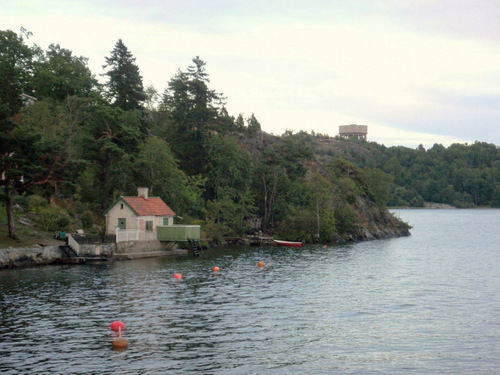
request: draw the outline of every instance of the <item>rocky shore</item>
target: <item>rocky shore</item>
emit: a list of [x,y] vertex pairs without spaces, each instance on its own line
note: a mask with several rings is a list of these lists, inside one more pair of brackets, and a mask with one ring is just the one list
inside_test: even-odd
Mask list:
[[37,246],[21,248],[8,248],[0,249],[0,269],[6,269],[21,268],[53,264],[81,264],[98,261],[123,260],[129,260],[150,257],[177,256],[184,256],[188,254],[188,250],[179,249],[175,246],[167,247],[149,243],[140,243],[120,243],[121,247],[114,244],[84,245],[80,256],[71,258],[67,256],[59,245]]
[[403,237],[411,235],[410,231],[411,227],[409,224],[404,222],[386,209],[380,208],[373,203],[373,201],[357,196],[356,205],[358,217],[361,223],[355,232],[350,235],[347,240],[356,242],[380,239]]
[[[386,209],[380,208],[374,204],[371,200],[358,196],[355,203],[358,225],[346,236],[337,238],[335,242],[339,244],[347,242],[356,242],[409,236],[411,227]],[[85,263],[86,259],[94,259],[98,257],[105,259],[127,260],[148,257],[169,256],[188,255],[188,250],[178,249],[174,242],[168,246],[159,241],[147,242],[131,241],[127,243],[114,244],[82,245],[81,263]],[[65,259],[69,264],[73,258],[67,258],[61,247],[57,245],[43,246],[38,245],[27,248],[16,248],[0,249],[0,269],[52,264]]]
[[58,245],[44,246],[36,245],[36,246],[25,248],[12,248],[0,249],[0,269],[15,268],[19,268],[38,265],[45,265],[54,263],[58,259],[63,257],[62,251]]

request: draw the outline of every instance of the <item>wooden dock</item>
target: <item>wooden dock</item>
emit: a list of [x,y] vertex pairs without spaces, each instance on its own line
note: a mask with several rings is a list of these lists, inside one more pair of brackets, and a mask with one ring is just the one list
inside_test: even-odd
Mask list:
[[249,243],[250,245],[255,246],[273,245],[273,237],[259,236],[250,236],[248,237]]

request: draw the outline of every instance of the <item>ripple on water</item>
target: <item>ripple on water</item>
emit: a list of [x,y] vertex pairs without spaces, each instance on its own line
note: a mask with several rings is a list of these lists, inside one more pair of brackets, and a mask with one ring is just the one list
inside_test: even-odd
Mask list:
[[[7,374],[55,373],[60,374],[105,373],[152,374],[174,373],[235,374],[264,373],[280,374],[299,373],[329,374],[366,373],[465,373],[490,374],[500,368],[500,326],[498,321],[500,278],[497,271],[500,265],[495,241],[477,237],[468,247],[463,237],[454,239],[460,231],[442,214],[430,217],[425,211],[408,211],[414,228],[412,237],[339,247],[307,246],[301,249],[245,248],[214,250],[197,259],[153,259],[83,267],[52,266],[21,270],[8,270],[0,272],[0,372]],[[126,323],[125,334],[131,344],[126,352],[111,351],[111,322],[119,319]],[[487,232],[499,239],[498,216],[488,213],[484,222],[476,215],[467,220],[460,213],[457,221],[472,225],[489,226]],[[182,281],[172,278],[177,271],[183,274]],[[434,228],[440,228],[440,236],[429,234]],[[256,266],[261,260],[267,264],[263,269]],[[217,273],[211,271],[216,264],[222,270]]]

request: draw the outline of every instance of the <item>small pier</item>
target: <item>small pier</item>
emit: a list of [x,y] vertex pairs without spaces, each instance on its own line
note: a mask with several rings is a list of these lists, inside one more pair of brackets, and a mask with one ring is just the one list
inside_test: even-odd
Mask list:
[[104,254],[101,254],[100,251],[96,253],[84,252],[81,245],[99,243],[105,243],[106,239],[99,236],[87,236],[80,234],[65,234],[65,238],[66,244],[58,246],[59,247],[64,257],[56,259],[56,263],[63,264],[82,264],[100,262],[105,262],[110,260],[110,258]]
[[249,245],[254,246],[262,246],[273,245],[273,237],[261,236],[248,236]]

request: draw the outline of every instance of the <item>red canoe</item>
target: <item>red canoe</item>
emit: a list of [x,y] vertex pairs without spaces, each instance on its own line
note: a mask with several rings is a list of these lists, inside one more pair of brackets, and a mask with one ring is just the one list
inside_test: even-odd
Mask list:
[[286,241],[277,240],[273,240],[274,243],[279,246],[296,247],[301,247],[303,246],[302,242]]

